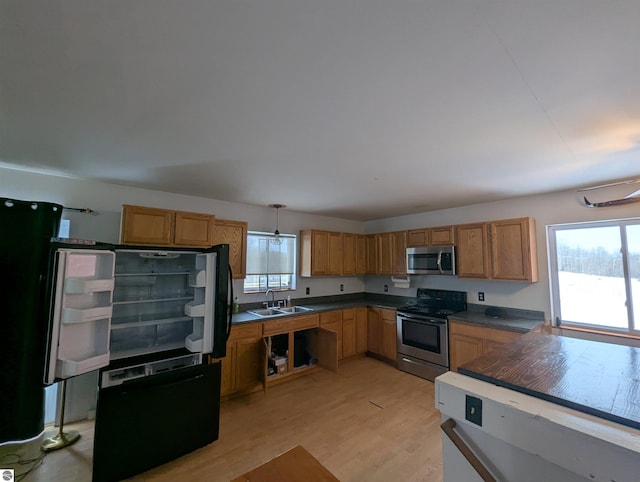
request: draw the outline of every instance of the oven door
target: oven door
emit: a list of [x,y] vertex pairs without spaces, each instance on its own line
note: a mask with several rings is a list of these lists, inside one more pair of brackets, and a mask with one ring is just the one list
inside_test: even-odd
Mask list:
[[402,355],[407,355],[417,359],[433,363],[448,368],[449,364],[448,341],[448,333],[447,320],[398,312],[397,317],[397,331],[398,353]]

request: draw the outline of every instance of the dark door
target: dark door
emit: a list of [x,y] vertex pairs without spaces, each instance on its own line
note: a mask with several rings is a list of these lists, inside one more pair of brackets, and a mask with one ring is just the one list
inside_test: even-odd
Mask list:
[[133,476],[174,459],[217,440],[219,429],[220,378],[220,362],[214,364],[193,366],[135,380],[100,390],[98,398],[95,429],[93,465],[93,482],[117,481]]

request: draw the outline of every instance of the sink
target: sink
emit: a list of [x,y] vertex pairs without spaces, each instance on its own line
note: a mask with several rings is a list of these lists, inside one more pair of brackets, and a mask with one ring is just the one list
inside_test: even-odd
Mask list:
[[299,306],[294,306],[292,307],[276,307],[260,309],[252,310],[248,310],[247,312],[256,316],[263,317],[282,316],[282,315],[314,311],[310,308]]
[[248,313],[261,317],[266,317],[283,315],[284,313],[280,312],[279,309],[275,308],[267,308],[263,309],[249,310]]
[[301,306],[293,306],[291,307],[287,307],[277,308],[276,311],[289,314],[290,313],[298,313],[303,312],[314,311],[310,308]]

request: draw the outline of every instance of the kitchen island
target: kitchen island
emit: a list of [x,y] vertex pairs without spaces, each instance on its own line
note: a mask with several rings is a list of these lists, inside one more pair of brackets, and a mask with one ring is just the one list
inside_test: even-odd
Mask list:
[[[489,353],[461,366],[458,373],[450,372],[436,379],[436,406],[441,412],[443,421],[453,420],[454,430],[469,447],[496,480],[536,481],[541,480],[575,480],[637,481],[640,462],[640,424],[639,397],[640,349],[538,333],[529,333]],[[443,432],[443,458],[445,481],[472,481],[481,479],[447,435]]]

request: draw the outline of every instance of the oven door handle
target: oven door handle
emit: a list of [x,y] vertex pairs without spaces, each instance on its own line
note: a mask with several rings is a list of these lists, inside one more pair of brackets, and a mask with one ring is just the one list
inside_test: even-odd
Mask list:
[[409,314],[398,314],[399,321],[404,318],[413,321],[424,324],[431,325],[437,325],[439,326],[446,325],[447,322],[444,320],[439,320],[431,318],[426,318],[422,316],[417,316]]

